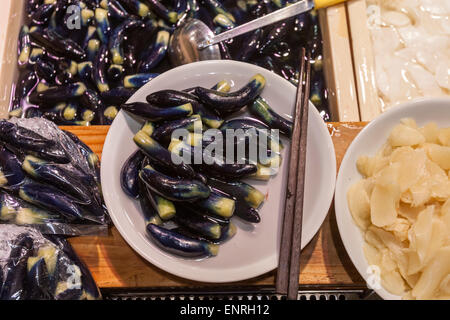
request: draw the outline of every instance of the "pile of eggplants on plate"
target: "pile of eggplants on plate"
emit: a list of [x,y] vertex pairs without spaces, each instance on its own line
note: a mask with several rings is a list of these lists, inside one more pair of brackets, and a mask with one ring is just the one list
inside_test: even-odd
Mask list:
[[0,225],[0,245],[1,249],[0,258],[0,300],[92,300],[101,299],[101,295],[89,271],[82,261],[78,258],[70,244],[66,239],[55,236],[44,236],[35,229],[10,225]]
[[[171,68],[166,55],[170,37],[174,30],[189,17],[200,19],[208,25],[214,32],[218,33],[285,6],[288,2],[277,0],[223,0],[115,0],[26,0],[26,22],[21,29],[18,41],[18,63],[20,74],[11,99],[10,116],[30,118],[43,117],[61,125],[73,125],[110,124],[118,113],[121,104],[134,94],[136,90],[161,73]],[[307,45],[312,52],[313,75],[311,100],[317,107],[325,120],[329,120],[322,68],[322,43],[317,13],[312,12],[255,31],[220,44],[222,58],[251,62],[273,71],[295,84],[298,80],[299,48]]]
[[15,119],[0,121],[0,223],[10,223],[18,225],[34,226],[44,234],[76,235],[91,234],[106,230],[109,220],[101,192],[99,173],[100,165],[98,156],[74,134],[60,130],[55,124],[45,119]]
[[[242,179],[254,179],[266,181],[275,175],[281,162],[282,141],[272,135],[274,128],[289,138],[292,132],[292,122],[276,113],[260,95],[265,86],[266,80],[261,74],[256,74],[241,88],[232,92],[230,83],[225,80],[216,84],[211,88],[197,87],[181,91],[168,89],[155,92],[147,96],[146,101],[122,104],[122,109],[146,121],[133,139],[139,149],[127,159],[122,168],[120,176],[123,191],[132,198],[139,199],[148,235],[152,241],[164,250],[178,256],[190,258],[201,258],[217,255],[220,244],[230,239],[237,231],[231,219],[235,217],[247,223],[259,223],[261,219],[258,209],[264,203],[265,195]],[[191,161],[199,149],[202,154],[206,147],[212,142],[206,130],[211,128],[220,130],[224,136],[231,130],[241,129],[246,130],[253,129],[258,138],[252,142],[244,138],[238,138],[231,143],[235,155],[240,143],[244,143],[245,149],[256,140],[258,148],[265,138],[267,143],[268,162],[263,162],[259,159],[251,159],[250,152],[245,152],[245,159],[225,161],[216,154],[212,155],[215,161]],[[173,134],[178,129],[185,129],[188,139],[178,139]],[[247,109],[252,117],[235,117]],[[187,162],[182,158],[184,151],[188,154]]]

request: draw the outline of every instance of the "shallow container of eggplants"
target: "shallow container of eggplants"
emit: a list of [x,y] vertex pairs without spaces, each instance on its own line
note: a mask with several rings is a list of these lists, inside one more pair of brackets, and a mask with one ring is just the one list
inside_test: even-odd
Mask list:
[[[321,96],[315,103],[325,121],[359,121],[358,108],[350,53],[344,54],[349,43],[347,29],[341,24],[345,21],[345,9],[332,7],[324,10],[314,17],[314,21],[319,21],[320,29],[310,31],[323,39],[323,55],[321,42],[309,43],[315,49],[319,48],[318,61],[323,74],[321,82],[327,81],[319,86]],[[102,78],[119,79],[117,83],[109,86],[110,91],[105,91],[103,102],[108,110],[99,115],[86,114],[87,119],[96,118],[91,124],[110,124],[120,104],[126,101],[128,96],[134,93],[133,85],[139,85],[158,74],[172,68],[166,56],[162,61],[160,56],[161,46],[167,36],[175,27],[171,24],[176,10],[182,15],[193,16],[190,12],[182,13],[183,8],[157,8],[150,5],[151,1],[145,1],[150,10],[159,18],[158,27],[147,19],[146,24],[147,30],[155,30],[152,40],[155,44],[153,52],[140,52],[141,67],[134,65],[136,77],[129,78],[131,74],[126,71],[129,67],[127,62],[132,53],[111,41],[109,50],[111,54],[110,60],[104,73],[94,75],[98,91],[107,90],[109,81],[103,82]],[[12,105],[14,90],[21,74],[18,64],[18,39],[27,17],[27,0],[2,0],[2,9],[0,13],[0,93],[0,118],[7,118]],[[222,46],[222,57],[253,63],[272,70],[281,75],[288,78],[295,74],[295,67],[293,63],[279,67],[270,60],[257,57],[249,58],[255,39],[261,36],[260,32],[236,39],[235,45],[230,41],[228,50]],[[220,32],[229,27],[231,21],[217,18],[214,7],[202,6],[195,16],[208,24],[215,32]],[[80,42],[89,43],[90,48],[101,47],[101,41],[107,22],[103,20],[104,11],[100,11],[89,18],[98,20],[99,30],[83,30],[86,34]],[[110,18],[115,19],[114,27],[122,26],[121,31],[116,28],[108,35],[119,38],[135,27],[132,23],[126,23],[128,17],[119,11],[111,9]],[[97,63],[92,57],[92,52],[86,49],[86,57],[78,67],[79,77],[88,77]],[[224,1],[223,5],[234,17],[237,25],[245,22],[249,19],[238,6],[233,6],[234,1]],[[130,1],[114,1],[116,10],[118,2],[127,11],[141,19],[147,8],[134,8],[126,5]],[[265,10],[260,3],[256,5],[249,2],[247,10],[256,17]],[[85,125],[87,121],[83,121],[61,121],[61,125]],[[307,43],[308,37],[299,36],[295,48],[299,48]],[[248,49],[236,52],[237,43],[249,41]],[[87,111],[84,105],[78,107],[79,117]],[[32,109],[28,115],[41,116],[42,112]],[[57,122],[61,119],[53,112],[48,117]],[[39,18],[43,21],[52,20],[42,12]],[[304,22],[301,18],[296,22],[296,28],[301,28]],[[38,58],[41,52],[37,49],[33,54],[33,59]],[[277,10],[277,2],[273,1],[270,10]],[[113,99],[119,93],[121,99]],[[66,70],[75,70],[73,65]],[[280,54],[286,48],[280,47]],[[120,55],[126,60],[123,64]],[[90,102],[86,99],[81,105]],[[333,32],[336,28],[340,32]],[[121,103],[112,103],[119,100]],[[41,69],[45,71],[44,65]]]

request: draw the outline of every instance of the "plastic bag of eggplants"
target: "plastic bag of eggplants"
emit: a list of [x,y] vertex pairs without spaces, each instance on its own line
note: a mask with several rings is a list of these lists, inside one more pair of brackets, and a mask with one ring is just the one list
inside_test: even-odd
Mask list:
[[[31,118],[42,117],[61,125],[108,125],[113,121],[123,103],[140,88],[159,74],[172,68],[166,56],[169,38],[182,20],[190,17],[202,19],[214,32],[218,33],[274,11],[288,4],[286,0],[260,0],[254,1],[230,0],[187,0],[169,1],[147,0],[113,0],[103,1],[81,0],[58,0],[48,3],[43,0],[26,0],[26,19],[18,38],[18,66],[20,74],[10,105],[10,116]],[[277,73],[294,84],[298,83],[299,48],[307,46],[312,50],[313,78],[311,99],[325,120],[330,119],[322,69],[322,43],[317,14],[315,11],[249,33],[220,44],[222,59],[232,59],[253,63]]]
[[14,119],[0,121],[0,189],[0,198],[1,224],[11,224],[34,227],[45,234],[71,236],[103,233],[107,231],[109,219],[102,197],[99,176],[99,158],[94,152],[73,134],[60,130],[54,123],[42,118],[37,119]]
[[96,300],[101,298],[98,288],[89,271],[82,261],[77,257],[68,241],[63,238],[55,236],[45,237],[35,229],[11,225],[0,225],[0,256],[0,300]]

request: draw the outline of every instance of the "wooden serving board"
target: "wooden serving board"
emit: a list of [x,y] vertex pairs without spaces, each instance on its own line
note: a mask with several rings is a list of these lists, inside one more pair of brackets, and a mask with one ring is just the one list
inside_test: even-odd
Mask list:
[[[150,264],[131,249],[120,235],[116,228],[112,227],[107,237],[84,237],[72,238],[71,242],[75,250],[91,271],[99,287],[104,288],[121,287],[125,288],[146,287],[192,287],[217,286],[217,284],[207,284],[189,281],[169,274]],[[301,263],[300,283],[305,286],[316,285],[346,286],[365,287],[365,283],[356,270],[345,251],[338,231],[333,206],[319,232],[302,252]],[[347,148],[354,138],[365,125],[365,123],[354,122],[356,123],[329,123],[328,127],[335,146],[337,161],[339,166]],[[63,127],[76,134],[100,156],[108,129],[106,126],[94,126],[90,127]],[[255,285],[274,285],[275,270],[257,278],[237,283],[220,285],[222,286],[235,285],[249,286]]]

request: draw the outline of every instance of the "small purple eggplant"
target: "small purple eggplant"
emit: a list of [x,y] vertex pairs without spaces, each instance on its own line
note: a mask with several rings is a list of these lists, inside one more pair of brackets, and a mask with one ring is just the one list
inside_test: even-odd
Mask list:
[[20,234],[11,244],[11,252],[7,263],[5,267],[6,271],[6,276],[1,289],[0,300],[22,300],[26,298],[28,293],[26,289],[25,282],[27,271],[27,261],[33,252],[33,239],[25,234]]
[[0,185],[1,187],[13,190],[17,188],[23,181],[25,177],[21,169],[22,162],[18,158],[15,154],[6,149],[4,146],[0,146],[0,174],[1,172]]
[[175,255],[190,258],[204,258],[210,256],[216,256],[220,246],[185,236],[178,233],[153,224],[147,224],[147,233],[154,243],[155,243],[164,250]]
[[5,120],[0,120],[0,140],[3,140],[7,145],[19,150],[35,155],[43,159],[60,163],[68,163],[70,159],[61,145],[58,144],[54,141],[48,139],[30,130],[17,125]]
[[76,168],[69,168],[63,165],[50,163],[48,162],[32,156],[26,156],[22,165],[23,170],[31,177],[39,181],[48,183],[71,195],[83,203],[89,204],[92,200],[92,192],[85,183],[91,180],[89,176]]
[[139,196],[139,171],[141,168],[142,161],[144,160],[145,155],[139,150],[130,156],[123,166],[121,172],[121,183],[122,189],[125,193],[131,197],[136,198]]
[[192,115],[193,111],[192,105],[189,103],[174,107],[166,108],[159,108],[152,105],[148,103],[136,102],[135,103],[123,104],[121,108],[126,111],[150,121],[173,120],[188,117]]
[[139,176],[151,190],[167,199],[174,201],[193,201],[208,198],[210,194],[210,190],[208,186],[197,180],[190,180],[171,177],[157,171],[152,166],[148,165],[140,171]]
[[259,96],[265,85],[265,79],[262,75],[258,74],[251,78],[247,85],[246,85],[239,90],[231,93],[226,93],[205,88],[199,87],[195,88],[195,93],[202,102],[206,105],[217,111],[220,114],[228,114],[240,110],[241,108],[255,100]]

